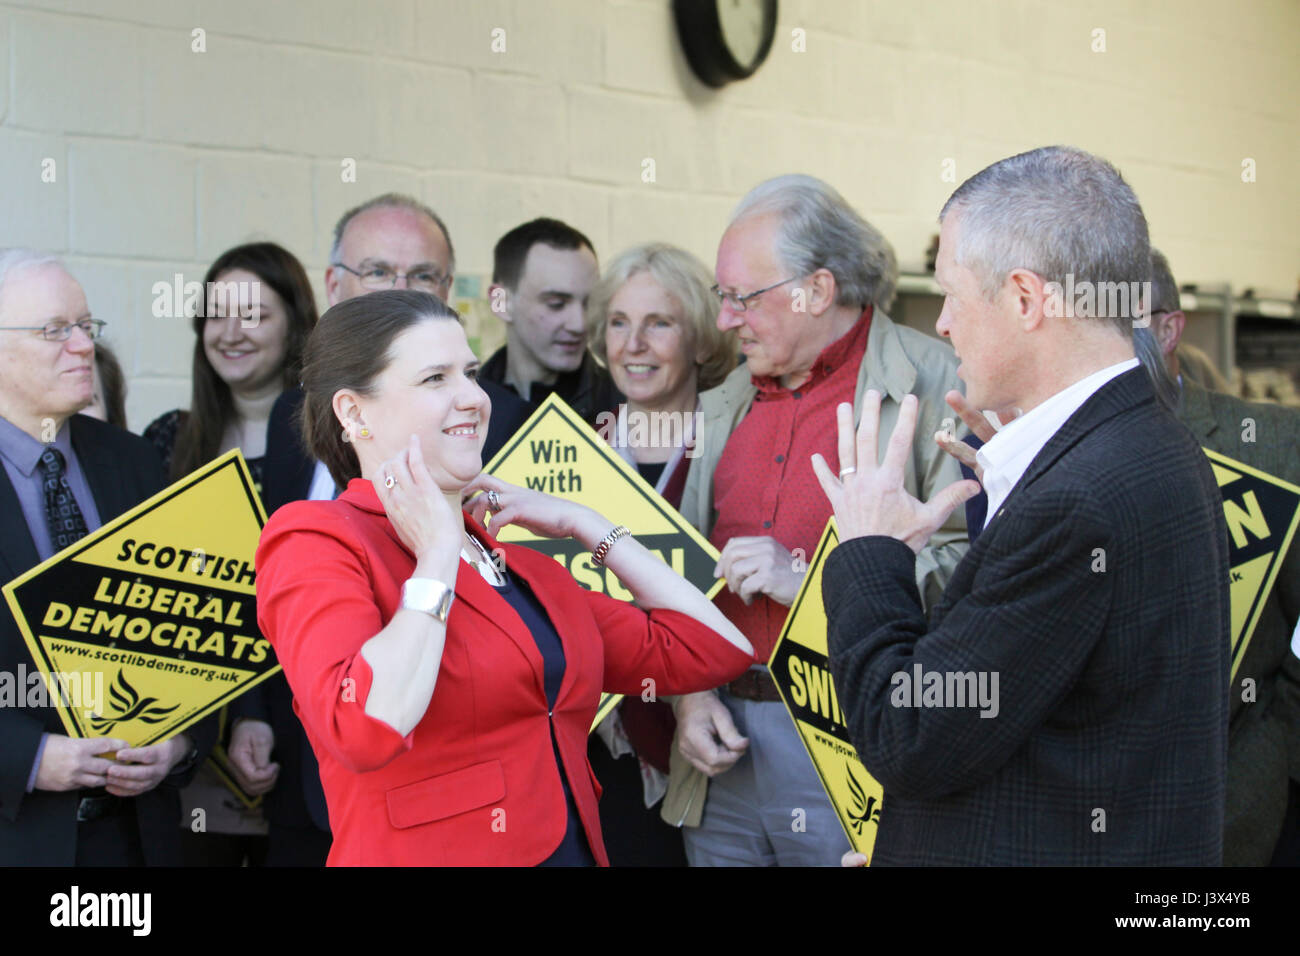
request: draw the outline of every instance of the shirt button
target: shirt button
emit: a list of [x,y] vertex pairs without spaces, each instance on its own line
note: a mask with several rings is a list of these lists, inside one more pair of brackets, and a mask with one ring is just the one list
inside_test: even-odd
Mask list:
[[801,392],[799,391],[794,391],[793,394],[793,398],[796,399],[800,399],[801,397]]
[[764,521],[762,526],[766,529],[770,529],[772,526],[772,521]]
[[777,455],[775,459],[776,463],[782,463],[784,460],[784,455]]

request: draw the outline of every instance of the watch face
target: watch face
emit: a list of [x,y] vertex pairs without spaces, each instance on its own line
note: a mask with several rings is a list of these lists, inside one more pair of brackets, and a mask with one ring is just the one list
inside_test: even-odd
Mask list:
[[754,66],[763,45],[765,0],[716,0],[718,16],[724,41],[734,59],[742,68],[749,69]]

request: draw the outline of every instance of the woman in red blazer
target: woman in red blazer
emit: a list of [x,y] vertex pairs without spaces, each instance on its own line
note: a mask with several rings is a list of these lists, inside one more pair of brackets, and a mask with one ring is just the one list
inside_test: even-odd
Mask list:
[[[310,338],[305,356],[303,427],[310,448],[347,490],[335,501],[294,503],[279,510],[264,530],[257,554],[259,624],[277,652],[319,763],[334,839],[330,865],[607,864],[596,811],[599,788],[586,761],[586,738],[601,692],[675,694],[716,686],[750,666],[753,648],[702,594],[620,529],[591,509],[479,475],[490,406],[475,380],[478,365],[454,313],[429,294],[401,290],[358,297],[330,308]],[[498,544],[481,523],[490,510],[493,525],[515,522],[543,535],[575,537],[602,559],[637,599],[637,607],[584,589],[554,560],[529,548]],[[479,493],[463,512],[464,495]]]

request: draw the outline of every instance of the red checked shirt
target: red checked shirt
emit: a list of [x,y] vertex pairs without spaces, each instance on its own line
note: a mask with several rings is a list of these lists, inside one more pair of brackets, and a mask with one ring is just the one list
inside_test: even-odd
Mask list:
[[[832,511],[810,464],[811,455],[820,452],[832,469],[838,471],[836,408],[840,402],[853,402],[861,364],[865,355],[872,311],[869,306],[851,330],[823,350],[812,368],[810,378],[797,389],[783,388],[775,378],[754,377],[758,393],[749,411],[728,440],[714,474],[714,502],[719,515],[709,540],[720,550],[732,537],[771,536],[791,552],[801,548],[805,561],[811,558]],[[728,588],[718,594],[715,603],[754,645],[756,658],[766,664],[789,609],[761,594],[748,606]]]

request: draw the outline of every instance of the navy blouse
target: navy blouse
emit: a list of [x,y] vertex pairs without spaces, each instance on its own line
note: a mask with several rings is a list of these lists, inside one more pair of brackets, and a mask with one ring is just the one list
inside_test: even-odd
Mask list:
[[[548,708],[554,707],[565,671],[565,657],[561,641],[545,610],[525,582],[506,573],[506,585],[496,587],[497,592],[514,608],[534,638],[544,663],[544,685]],[[595,860],[589,848],[552,731],[552,746],[566,800],[567,822],[565,833],[559,845],[540,866],[595,866]]]

